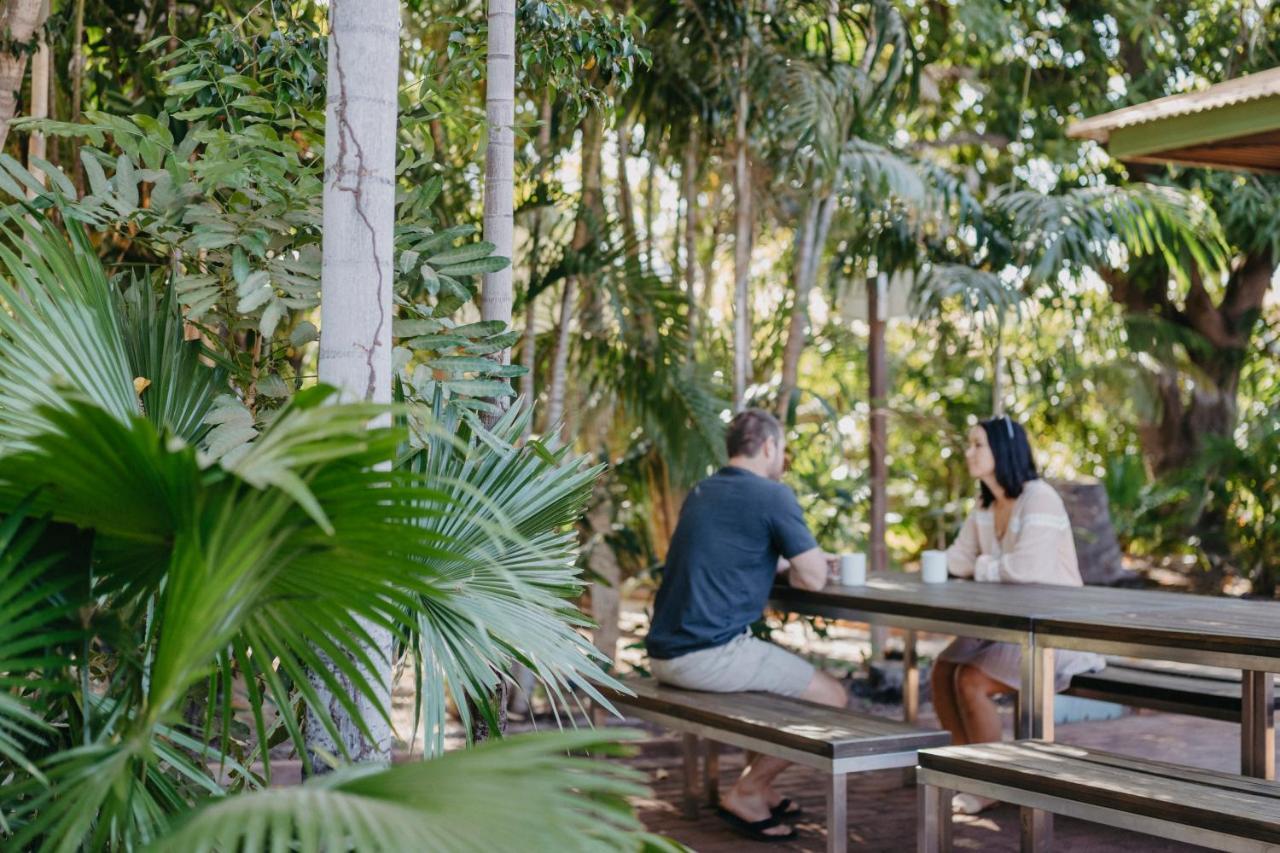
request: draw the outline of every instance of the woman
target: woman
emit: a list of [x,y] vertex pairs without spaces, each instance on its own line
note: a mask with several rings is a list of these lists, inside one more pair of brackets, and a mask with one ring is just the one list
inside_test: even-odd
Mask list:
[[[1071,527],[1063,502],[1055,490],[1039,478],[1024,428],[1005,416],[980,423],[969,431],[966,459],[969,473],[980,482],[979,506],[969,515],[955,543],[947,550],[949,573],[955,576],[993,583],[1038,583],[1082,587]],[[994,696],[1015,692],[1020,679],[1021,647],[1011,643],[959,638],[944,650],[936,662],[931,676],[933,701],[940,723],[951,732],[955,744],[980,743],[1001,740],[1002,726]],[[1059,650],[1055,655],[1055,690],[1065,690],[1074,675],[1103,668],[1106,662],[1096,654]],[[992,805],[995,801],[962,793],[952,802],[955,810],[972,815]]]

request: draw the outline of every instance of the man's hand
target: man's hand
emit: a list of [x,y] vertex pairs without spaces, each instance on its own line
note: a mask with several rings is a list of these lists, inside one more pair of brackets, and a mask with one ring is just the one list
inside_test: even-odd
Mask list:
[[814,548],[791,558],[790,584],[794,587],[811,590],[821,590],[833,576],[833,569],[838,572],[838,557],[827,553],[820,548]]

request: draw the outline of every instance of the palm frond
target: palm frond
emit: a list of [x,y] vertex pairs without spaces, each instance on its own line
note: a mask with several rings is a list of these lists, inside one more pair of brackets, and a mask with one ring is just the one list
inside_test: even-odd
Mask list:
[[[442,493],[432,507],[450,509],[422,516],[423,530],[451,544],[451,554],[433,562],[440,578],[416,609],[416,641],[412,649],[420,691],[422,723],[427,751],[433,754],[443,748],[445,692],[450,689],[458,700],[467,695],[482,705],[487,702],[500,672],[518,660],[543,683],[555,704],[565,705],[576,688],[607,706],[590,682],[613,683],[602,671],[600,654],[576,629],[589,625],[572,603],[585,583],[575,564],[577,541],[571,525],[582,512],[600,471],[555,442],[532,441],[517,447],[529,412],[517,406],[489,429],[470,417],[461,440],[452,440],[452,422],[422,428],[418,445],[403,461],[405,467],[434,485]],[[460,711],[467,716],[464,702],[458,701]]]
[[[640,774],[622,766],[567,754],[618,755],[618,748],[595,731],[518,737],[386,769],[349,768],[312,780],[299,787],[273,789],[210,802],[149,849],[157,851],[189,851],[242,850],[246,852],[286,849],[308,853],[326,850],[394,851],[411,850],[446,853],[519,849],[569,851],[638,850],[642,841],[651,849],[679,850],[679,846],[642,834],[624,799],[643,793]],[[632,733],[611,731],[610,736],[628,740]]]

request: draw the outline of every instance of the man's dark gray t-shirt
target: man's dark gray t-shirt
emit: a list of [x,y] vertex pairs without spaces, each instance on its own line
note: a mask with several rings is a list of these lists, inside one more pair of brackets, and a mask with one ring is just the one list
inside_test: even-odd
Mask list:
[[728,466],[700,482],[686,498],[669,550],[646,643],[651,658],[669,659],[727,643],[761,616],[776,575],[778,557],[791,558],[817,546],[791,488],[740,468]]

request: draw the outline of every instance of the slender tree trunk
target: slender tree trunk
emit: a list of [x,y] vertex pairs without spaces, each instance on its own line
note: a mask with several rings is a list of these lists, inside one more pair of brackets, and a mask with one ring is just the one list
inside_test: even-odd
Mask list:
[[[601,117],[594,110],[582,123],[582,151],[581,162],[582,192],[571,246],[575,265],[585,263],[584,254],[594,240],[601,203],[600,167],[602,134]],[[556,347],[553,357],[548,396],[548,429],[561,422],[564,415],[568,353],[572,325],[578,300],[580,276],[576,273],[567,277],[562,297]]]
[[[323,217],[321,331],[318,379],[341,389],[344,399],[390,402],[392,370],[391,347],[393,272],[393,242],[399,39],[399,4],[394,0],[332,0],[330,10]],[[394,733],[375,707],[360,699],[361,717],[373,736],[368,740],[334,697],[317,685],[339,729],[343,749],[355,760],[389,760]],[[379,689],[378,701],[390,713],[393,639],[386,629],[367,623],[374,645],[369,654],[379,667],[369,678]],[[308,719],[307,739],[310,750],[341,751],[314,719]]]
[[21,90],[27,63],[27,46],[48,17],[47,0],[5,0],[0,5],[0,33],[5,34],[14,48],[12,52],[0,49],[0,151],[4,148],[10,123],[16,115],[19,94]]
[[782,373],[778,401],[779,417],[783,417],[789,406],[789,399],[797,386],[799,363],[806,345],[809,321],[809,304],[812,292],[817,280],[822,258],[838,201],[835,195],[828,193],[810,204],[797,246],[797,278],[795,298],[789,324],[788,336],[784,349]]
[[617,178],[618,206],[624,242],[624,251],[629,263],[638,266],[640,258],[640,249],[635,222],[635,213],[631,187],[627,167],[630,156],[630,139],[633,128],[631,120],[624,116],[619,120],[617,132],[618,168]]
[[870,524],[869,561],[872,572],[885,572],[888,567],[886,538],[887,522],[887,417],[888,377],[886,346],[886,325],[887,276],[882,273],[867,281],[869,338],[868,355],[869,393],[871,408],[869,436],[870,464]]
[[700,319],[697,280],[698,260],[697,256],[698,212],[697,199],[698,147],[699,139],[696,133],[691,131],[685,147],[684,163],[682,168],[683,190],[685,201],[685,215],[684,232],[685,254],[684,266],[686,293],[688,304],[688,329],[691,351],[696,341]]
[[750,314],[750,269],[752,250],[753,228],[748,123],[750,101],[746,78],[748,67],[748,54],[744,44],[740,61],[736,111],[734,191],[736,224],[735,233],[734,346],[733,409],[738,412],[744,407],[747,386],[750,379],[751,363],[752,322]]
[[653,233],[656,214],[657,200],[657,153],[650,151],[648,158],[648,166],[645,189],[644,232],[644,253],[650,269],[655,267],[656,242]]
[[[529,276],[530,291],[526,297],[525,310],[525,325],[522,344],[522,362],[527,372],[521,377],[520,392],[529,407],[534,405],[536,390],[535,378],[536,356],[536,299],[532,291],[540,270],[541,240],[546,223],[543,210],[540,206],[534,214],[530,255]],[[546,175],[550,165],[551,147],[552,100],[550,94],[544,94],[540,109],[540,123],[537,140],[538,166],[537,179],[539,196],[543,195]],[[527,441],[532,435],[535,420],[531,416],[525,424],[523,437]]]
[[[43,119],[49,117],[50,95],[51,50],[45,36],[42,31],[39,35],[39,46],[32,56],[30,82],[31,99],[29,114],[32,118]],[[43,185],[47,183],[44,171],[34,164],[34,158],[47,159],[47,140],[42,132],[32,131],[29,136],[27,149],[29,172]],[[47,18],[49,12],[49,0],[45,0],[41,15]],[[35,194],[28,190],[29,197]]]
[[[515,0],[489,0],[486,108],[489,132],[487,145],[484,199],[484,234],[487,241],[494,244],[496,256],[512,259],[513,253],[514,209],[513,196],[514,160]],[[484,274],[481,307],[482,319],[510,325],[513,301],[511,264],[504,269]],[[510,361],[509,350],[504,350],[499,358],[504,364]]]
[[[68,70],[71,78],[70,119],[71,123],[78,123],[81,118],[85,61],[83,41],[84,33],[85,0],[76,0],[71,49],[68,64]],[[72,156],[73,181],[79,195],[84,196],[85,180],[83,165],[79,155],[80,147],[79,143],[71,140],[76,155]]]
[[575,306],[577,301],[577,288],[578,280],[576,276],[569,276],[565,281],[562,296],[557,328],[556,347],[553,354],[548,395],[547,420],[547,429],[564,429],[563,419],[568,355]]
[[1004,311],[998,309],[993,364],[992,395],[992,407],[993,417],[1001,417],[1004,413],[1004,385],[1006,370],[1004,348]]
[[705,315],[710,309],[714,295],[714,290],[723,216],[723,207],[724,193],[723,184],[719,184],[714,191],[710,211],[710,232],[705,250],[701,260],[702,272],[701,277],[702,289],[699,315]]

